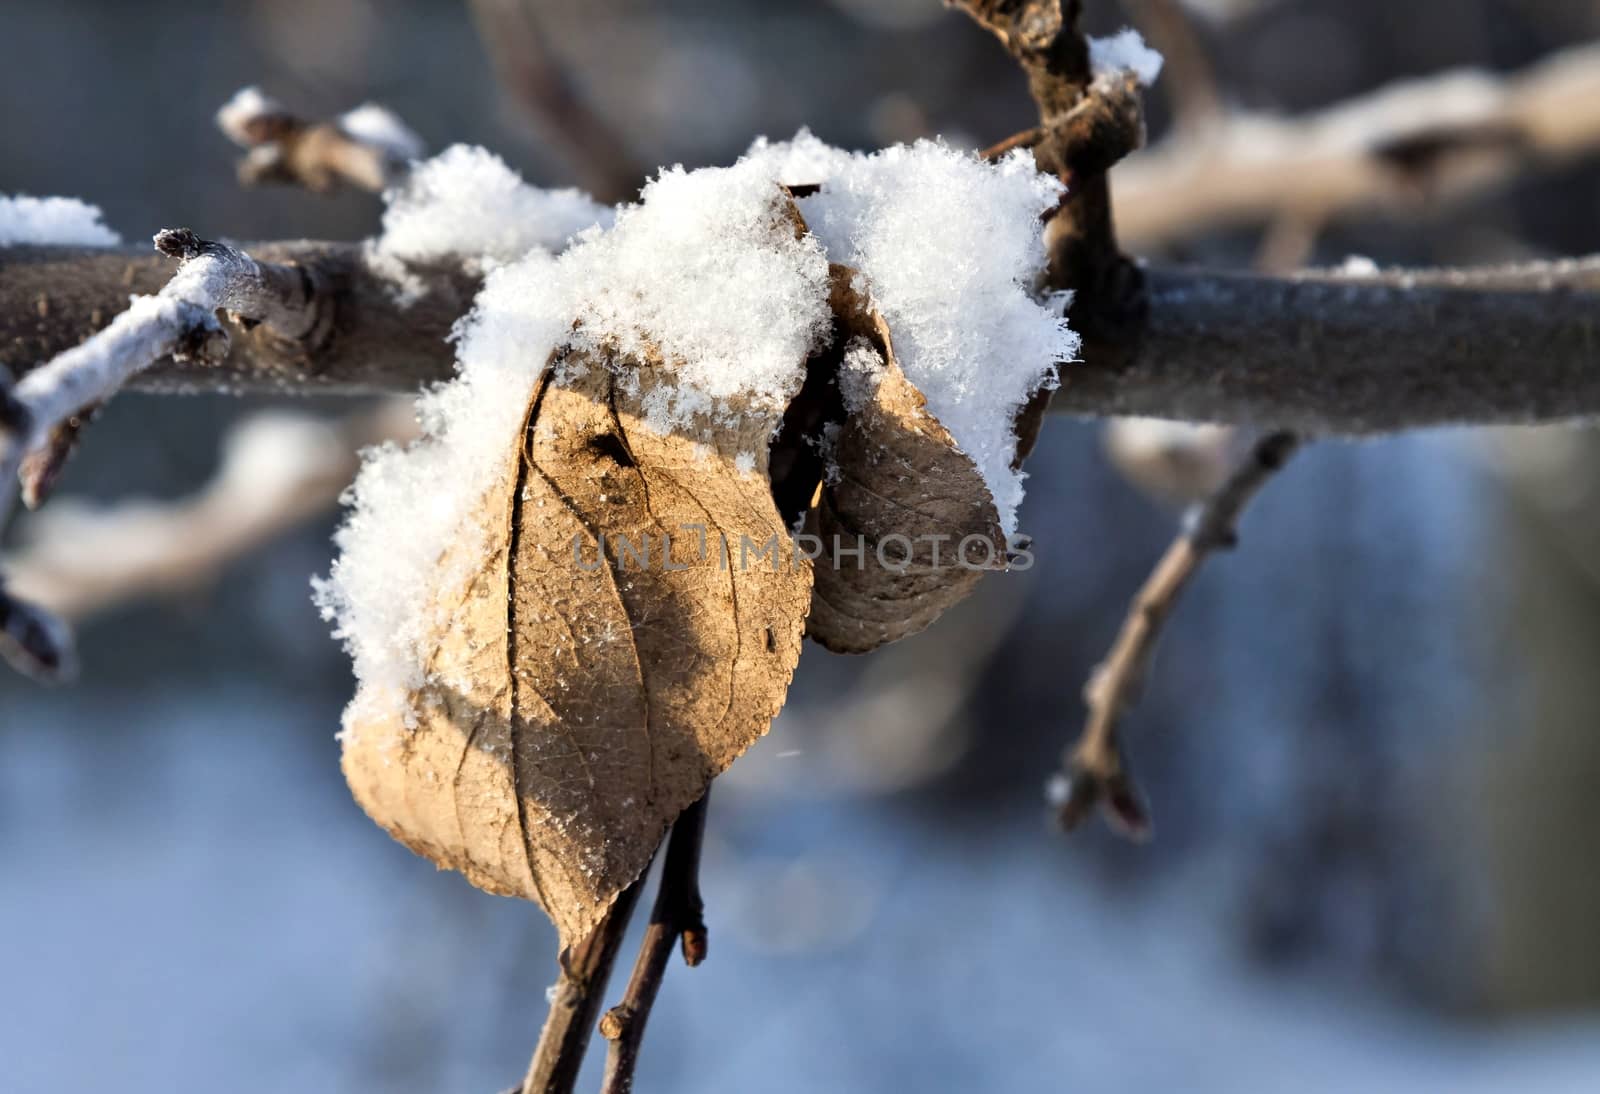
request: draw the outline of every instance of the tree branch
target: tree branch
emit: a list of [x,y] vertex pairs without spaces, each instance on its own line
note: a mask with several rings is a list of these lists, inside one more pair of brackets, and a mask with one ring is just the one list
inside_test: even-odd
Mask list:
[[561,956],[561,974],[528,1073],[519,1089],[522,1094],[569,1094],[574,1089],[609,978],[648,872],[648,868],[617,899],[590,937]]
[[[1050,409],[1080,416],[1134,415],[1294,429],[1309,435],[1359,435],[1456,424],[1532,423],[1600,416],[1600,257],[1477,270],[1387,271],[1375,274],[1323,270],[1279,277],[1178,267],[1147,269],[1149,313],[1124,345],[1124,360],[1068,363]],[[333,311],[332,327],[313,350],[223,318],[231,340],[227,358],[213,367],[164,359],[134,379],[136,389],[330,393],[405,392],[451,376],[454,353],[445,339],[453,322],[468,310],[478,279],[454,266],[417,271],[429,289],[410,309],[398,305],[391,282],[367,266],[360,245],[302,242],[250,245],[256,257],[304,271]],[[127,293],[156,291],[170,266],[120,251],[29,247],[0,249],[0,362],[25,374],[35,361],[69,349],[126,305]]]
[[685,963],[693,968],[704,960],[707,950],[707,934],[698,879],[699,864],[710,790],[683,812],[672,826],[655,904],[623,1001],[608,1011],[600,1022],[600,1031],[610,1042],[602,1094],[627,1094],[632,1090],[636,1066],[648,1018],[663,979],[674,945],[680,942]]
[[134,599],[184,593],[211,584],[225,565],[301,522],[332,509],[356,472],[361,448],[386,441],[405,440],[417,430],[409,400],[392,399],[331,422],[274,409],[246,418],[225,437],[223,459],[214,477],[195,495],[170,501],[128,500],[100,508],[62,497],[24,526],[22,548],[0,560],[9,592],[65,620],[76,621]]
[[421,139],[386,108],[368,103],[331,121],[311,122],[301,118],[253,87],[243,89],[218,111],[216,121],[224,133],[247,153],[237,166],[240,182],[247,186],[269,183],[299,185],[316,192],[327,192],[342,184],[377,193],[392,185],[424,151]]
[[[445,340],[454,322],[468,311],[481,280],[457,263],[425,268],[409,267],[426,289],[410,306],[402,305],[392,280],[369,264],[362,244],[296,241],[245,245],[263,267],[282,267],[291,281],[310,287],[306,307],[320,316],[314,341],[279,338],[271,328],[220,317],[229,337],[226,357],[214,364],[175,361],[165,355],[137,377],[135,386],[144,390],[218,390],[267,393],[360,393],[413,390],[451,375],[454,353]],[[80,344],[128,307],[129,293],[156,295],[172,276],[170,262],[134,250],[25,246],[0,249],[0,362],[19,375]]]
[[229,337],[215,315],[224,308],[238,316],[241,324],[260,328],[265,336],[294,347],[314,347],[330,320],[312,281],[297,268],[258,262],[229,246],[201,240],[186,229],[163,231],[156,236],[156,248],[167,257],[183,259],[178,271],[157,294],[138,297],[105,328],[21,377],[9,394],[14,414],[19,409],[24,427],[9,429],[0,440],[0,522],[8,515],[15,480],[27,456],[60,444],[61,428],[76,415],[106,399],[136,375],[164,357],[204,369],[223,361]]
[[1550,422],[1600,414],[1600,258],[1468,271],[1311,272],[1285,277],[1178,270],[1148,271],[1149,313],[1124,363],[1108,365],[1093,360],[1066,366],[1051,409],[1086,416],[1131,415],[1292,429],[1310,435],[1359,435],[1447,425]]
[[1118,224],[1124,240],[1138,247],[1153,247],[1201,230],[1236,224],[1276,222],[1286,215],[1315,224],[1339,214],[1378,208],[1414,209],[1445,200],[1461,200],[1501,185],[1529,168],[1558,164],[1600,150],[1600,43],[1557,53],[1520,74],[1501,76],[1475,71],[1458,71],[1398,84],[1302,118],[1236,113],[1210,126],[1184,130],[1170,140],[1126,161],[1115,170]]
[[1177,131],[1200,129],[1215,123],[1222,114],[1222,97],[1212,62],[1195,19],[1179,0],[1123,0],[1129,16],[1164,59],[1162,83],[1171,106]]
[[585,188],[608,203],[635,199],[648,171],[627,152],[627,143],[621,132],[589,103],[566,70],[537,21],[533,3],[528,0],[468,0],[478,30],[508,97],[573,166]]
[[1137,700],[1163,626],[1196,573],[1211,553],[1235,546],[1238,517],[1257,492],[1292,456],[1300,443],[1292,433],[1276,432],[1263,437],[1253,447],[1248,457],[1211,498],[1191,511],[1184,532],[1173,542],[1134,599],[1109,654],[1092,675],[1084,691],[1090,717],[1080,737],[1063,757],[1063,772],[1052,782],[1050,795],[1065,829],[1077,828],[1098,803],[1115,829],[1137,840],[1149,836],[1150,823],[1144,802],[1128,769],[1118,730],[1120,718]]

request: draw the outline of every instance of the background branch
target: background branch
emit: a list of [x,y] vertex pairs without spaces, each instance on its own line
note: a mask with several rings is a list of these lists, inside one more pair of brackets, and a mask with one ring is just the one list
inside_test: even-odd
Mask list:
[[550,43],[531,0],[470,0],[471,13],[508,98],[575,170],[581,185],[607,204],[634,199],[647,176],[647,165],[635,161],[620,130],[590,105]]
[[409,400],[395,398],[331,422],[284,411],[266,411],[243,421],[225,437],[222,463],[209,483],[195,495],[171,501],[128,500],[97,508],[62,497],[24,526],[21,548],[0,561],[9,591],[67,621],[76,621],[134,599],[182,594],[210,584],[227,564],[300,523],[332,509],[356,473],[360,448],[386,441],[403,441],[416,434],[416,421]]
[[1052,784],[1051,793],[1061,824],[1070,830],[1080,824],[1098,803],[1116,830],[1137,840],[1148,837],[1150,825],[1146,807],[1126,763],[1119,731],[1120,718],[1137,700],[1163,627],[1182,594],[1210,553],[1235,546],[1238,518],[1255,494],[1292,456],[1300,443],[1292,433],[1276,432],[1259,439],[1239,467],[1208,500],[1190,512],[1184,532],[1172,543],[1134,600],[1107,657],[1094,671],[1083,692],[1090,713],[1084,731],[1063,758],[1063,771]]
[[342,184],[377,193],[396,182],[425,149],[420,138],[395,115],[383,107],[368,103],[330,121],[312,122],[300,117],[252,86],[240,91],[216,113],[219,128],[248,154],[238,164],[239,181],[246,186],[268,183],[299,185],[316,192],[327,192]]
[[1263,114],[1226,114],[1213,125],[1181,129],[1174,137],[1124,162],[1115,170],[1118,227],[1126,243],[1147,249],[1216,226],[1276,222],[1285,216],[1316,224],[1339,214],[1375,208],[1419,209],[1426,202],[1462,199],[1503,184],[1529,169],[1557,164],[1600,150],[1600,43],[1557,53],[1519,74],[1499,76],[1479,71],[1458,71],[1398,84],[1308,116],[1287,118]]

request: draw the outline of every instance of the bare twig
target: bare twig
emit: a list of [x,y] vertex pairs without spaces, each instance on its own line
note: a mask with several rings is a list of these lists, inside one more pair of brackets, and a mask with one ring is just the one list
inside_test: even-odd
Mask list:
[[77,446],[79,436],[95,418],[102,404],[95,402],[81,409],[56,426],[45,443],[25,457],[19,469],[21,496],[25,506],[30,509],[38,508],[48,496]]
[[648,867],[635,882],[622,892],[590,937],[561,955],[561,973],[527,1074],[519,1090],[523,1094],[569,1094],[574,1089],[606,987],[648,872]]
[[18,671],[43,682],[57,682],[71,677],[75,673],[76,661],[71,634],[62,623],[49,613],[13,596],[4,588],[0,586],[0,655]]
[[1379,209],[1417,210],[1480,194],[1534,168],[1562,163],[1600,151],[1600,43],[1558,53],[1519,74],[1502,77],[1476,71],[1459,71],[1403,83],[1302,118],[1237,113],[1205,127],[1185,131],[1119,166],[1115,176],[1119,230],[1130,244],[1146,248],[1219,226],[1272,222],[1287,214],[1315,224],[1340,214]]
[[1067,184],[1067,191],[1049,223],[1050,260],[1046,280],[1049,288],[1074,292],[1068,318],[1084,339],[1084,359],[1113,367],[1120,362],[1130,336],[1143,320],[1145,305],[1143,272],[1119,251],[1106,172],[1142,143],[1145,135],[1141,95],[1133,72],[1096,72],[1091,65],[1089,42],[1079,27],[1081,0],[947,0],[996,36],[1024,71],[1039,113],[1039,127],[997,144],[990,152],[1011,147],[1030,147],[1040,171],[1053,174]]
[[698,878],[699,864],[710,790],[682,813],[672,827],[655,902],[638,957],[622,1002],[608,1011],[600,1022],[601,1034],[611,1042],[602,1090],[606,1094],[626,1094],[633,1089],[634,1076],[645,1028],[675,944],[680,944],[685,963],[691,967],[701,964],[707,953],[707,935]]
[[551,141],[578,174],[581,184],[604,201],[613,203],[633,199],[646,178],[646,169],[629,154],[625,137],[610,121],[594,109],[572,80],[541,27],[532,0],[469,0],[482,39],[509,98],[538,130]]
[[1173,542],[1136,596],[1106,659],[1096,668],[1084,691],[1090,717],[1080,737],[1064,757],[1064,770],[1051,784],[1051,797],[1064,827],[1076,828],[1098,804],[1116,829],[1139,840],[1148,835],[1150,825],[1147,810],[1126,765],[1118,729],[1120,718],[1137,700],[1164,623],[1206,558],[1212,553],[1236,545],[1236,526],[1243,509],[1259,490],[1292,457],[1300,442],[1291,432],[1274,432],[1259,439],[1247,458],[1211,498],[1191,511],[1182,534]]
[[421,157],[425,148],[417,135],[385,108],[369,103],[330,121],[310,122],[294,114],[252,86],[239,91],[217,114],[218,125],[233,142],[248,151],[239,164],[239,177],[242,184],[282,183],[302,186],[317,192],[327,192],[342,184],[378,193],[397,181],[411,161]]

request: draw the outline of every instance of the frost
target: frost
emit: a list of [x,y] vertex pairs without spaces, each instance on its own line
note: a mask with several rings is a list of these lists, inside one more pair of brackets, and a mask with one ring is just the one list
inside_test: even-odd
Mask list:
[[852,415],[862,412],[872,401],[884,374],[885,362],[871,342],[864,337],[857,336],[848,344],[842,357],[838,382],[845,411]]
[[25,245],[50,245],[104,247],[115,246],[121,242],[120,236],[103,224],[101,209],[70,197],[0,196],[0,246]]
[[425,146],[421,138],[392,112],[378,104],[366,103],[338,117],[338,126],[349,136],[364,143],[383,149],[397,160],[408,161],[419,159],[424,154]]
[[1053,382],[1054,366],[1075,357],[1079,342],[1061,317],[1059,300],[1040,302],[1033,293],[1046,261],[1040,218],[1060,200],[1061,183],[1037,171],[1030,153],[1017,151],[993,166],[937,142],[924,141],[867,155],[831,149],[803,129],[790,143],[757,142],[749,154],[786,183],[821,183],[821,191],[799,200],[800,209],[832,260],[858,268],[890,328],[897,357],[908,379],[926,396],[928,407],[976,465],[994,497],[1004,532],[1014,532],[1023,479],[1011,466],[1016,452],[1014,417],[1038,389]]
[[1138,30],[1127,28],[1108,38],[1090,38],[1090,64],[1097,75],[1131,72],[1142,85],[1149,86],[1154,84],[1163,68],[1164,59],[1160,53],[1146,45]]

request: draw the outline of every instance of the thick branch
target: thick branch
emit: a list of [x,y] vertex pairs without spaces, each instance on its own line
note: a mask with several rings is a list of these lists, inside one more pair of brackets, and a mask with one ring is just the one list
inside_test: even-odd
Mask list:
[[1179,270],[1149,271],[1149,315],[1126,364],[1117,368],[1092,361],[1066,366],[1051,410],[1088,416],[1129,415],[1286,428],[1309,434],[1366,434],[1454,424],[1528,423],[1600,416],[1600,258],[1473,271],[1355,273],[1313,272],[1287,278]]
[[1417,208],[1424,202],[1463,198],[1501,184],[1532,167],[1559,163],[1600,150],[1600,43],[1558,53],[1520,74],[1504,77],[1474,71],[1452,72],[1392,86],[1307,117],[1288,118],[1241,113],[1189,131],[1121,164],[1114,173],[1119,231],[1127,243],[1146,248],[1201,230],[1232,224],[1274,222],[1286,216],[1317,223],[1337,214],[1373,208]]
[[[1316,271],[1287,278],[1180,268],[1148,270],[1149,310],[1121,362],[1088,361],[1066,365],[1051,410],[1085,416],[1133,415],[1290,428],[1309,434],[1365,434],[1453,424],[1528,423],[1600,416],[1600,258],[1471,271],[1388,271],[1374,275]],[[452,323],[469,309],[477,279],[452,267],[418,271],[430,290],[408,309],[397,304],[391,283],[366,265],[359,245],[301,242],[250,246],[257,258],[303,268],[334,306],[332,327],[314,352],[225,320],[232,337],[228,358],[218,367],[162,361],[134,381],[141,389],[332,393],[408,391],[451,376],[453,352],[445,340]],[[128,292],[156,292],[171,269],[157,258],[66,248],[0,249],[0,362],[21,372],[77,343],[126,306]]]
[[63,426],[90,406],[97,405],[163,356],[205,368],[220,362],[226,353],[227,335],[215,316],[224,309],[290,346],[314,346],[326,319],[312,281],[293,268],[258,262],[231,247],[202,240],[186,229],[158,233],[155,247],[168,258],[182,258],[179,269],[156,294],[137,297],[102,330],[20,377],[8,395],[11,424],[0,437],[0,521],[8,514],[15,479],[26,457],[62,445]]
[[[368,264],[361,244],[296,241],[247,245],[247,251],[262,263],[281,266],[306,283],[326,324],[313,345],[284,338],[265,325],[251,326],[222,317],[230,338],[227,357],[218,364],[177,363],[165,357],[136,379],[135,387],[150,390],[228,390],[244,392],[352,393],[413,390],[451,375],[453,352],[445,340],[453,323],[468,310],[479,280],[456,265],[413,270],[427,290],[410,306],[401,306],[393,282]],[[171,277],[172,264],[155,255],[126,249],[91,250],[59,247],[0,248],[0,362],[19,375],[79,344],[127,307],[130,293],[158,293]]]

